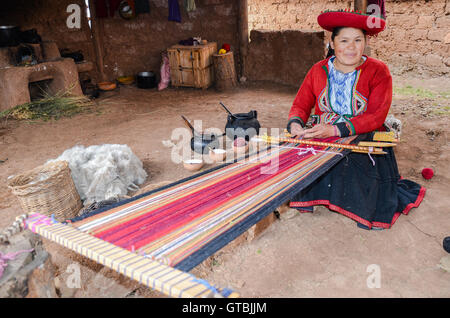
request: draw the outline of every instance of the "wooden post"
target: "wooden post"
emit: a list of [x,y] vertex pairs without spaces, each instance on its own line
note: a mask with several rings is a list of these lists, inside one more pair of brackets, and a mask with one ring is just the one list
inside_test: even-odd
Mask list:
[[[354,3],[354,10],[356,11],[360,11],[364,13],[367,13],[368,0],[355,0]],[[371,49],[369,45],[368,44],[365,48],[364,53],[365,55],[370,56],[371,54]]]
[[246,68],[246,63],[248,52],[249,37],[248,32],[248,0],[239,0],[239,33],[240,55],[240,68],[239,73],[240,77],[247,75]]
[[234,62],[233,52],[229,52],[224,54],[214,54],[213,57],[214,68],[216,89],[220,91],[226,90],[237,86],[237,81],[235,69]]
[[367,12],[368,0],[355,0],[354,3],[354,10],[364,12],[362,13],[366,13]]
[[103,19],[98,19],[98,21],[96,17],[95,4],[95,0],[89,0],[89,5],[91,13],[91,17],[92,37],[94,44],[95,52],[96,54],[98,71],[100,75],[101,81],[106,81],[107,79],[106,75],[104,71],[104,62],[103,64],[104,51],[102,37],[104,36]]

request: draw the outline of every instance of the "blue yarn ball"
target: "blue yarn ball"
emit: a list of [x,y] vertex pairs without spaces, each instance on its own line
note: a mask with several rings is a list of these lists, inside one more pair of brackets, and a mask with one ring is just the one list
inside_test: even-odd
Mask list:
[[444,250],[448,252],[449,254],[450,252],[450,236],[445,238],[444,238],[443,242],[443,246]]

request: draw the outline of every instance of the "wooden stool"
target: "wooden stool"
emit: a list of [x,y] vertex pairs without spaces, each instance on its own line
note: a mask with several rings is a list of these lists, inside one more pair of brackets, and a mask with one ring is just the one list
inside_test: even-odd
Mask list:
[[213,60],[215,77],[215,81],[216,89],[220,91],[226,90],[237,86],[237,78],[234,63],[234,59],[233,52],[230,51],[224,54],[213,54]]

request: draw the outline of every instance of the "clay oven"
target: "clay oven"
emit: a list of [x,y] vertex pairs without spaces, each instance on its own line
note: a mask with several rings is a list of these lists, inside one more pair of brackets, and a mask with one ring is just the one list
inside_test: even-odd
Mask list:
[[33,54],[32,61],[22,61],[18,55],[23,45],[8,47],[0,47],[0,111],[5,110],[31,101],[29,84],[44,81],[48,84],[48,91],[50,94],[62,91],[69,91],[74,95],[82,95],[82,91],[80,86],[77,66],[72,58],[62,58],[55,42],[42,42],[39,44],[27,44],[27,47],[32,50]]

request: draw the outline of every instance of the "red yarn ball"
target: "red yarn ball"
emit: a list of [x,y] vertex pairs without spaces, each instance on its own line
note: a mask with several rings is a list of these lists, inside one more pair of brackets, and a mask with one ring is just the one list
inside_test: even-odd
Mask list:
[[228,52],[229,52],[231,48],[229,44],[226,43],[222,45],[222,49],[225,49],[227,53]]
[[424,168],[422,171],[422,175],[426,180],[427,178],[427,180],[432,178],[434,174],[434,171],[430,168]]

